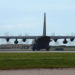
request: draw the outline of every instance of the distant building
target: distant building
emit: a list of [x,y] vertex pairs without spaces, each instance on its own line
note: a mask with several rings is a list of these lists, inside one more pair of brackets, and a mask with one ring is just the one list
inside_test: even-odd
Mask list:
[[31,49],[31,45],[23,44],[2,44],[1,46],[0,44],[0,49]]

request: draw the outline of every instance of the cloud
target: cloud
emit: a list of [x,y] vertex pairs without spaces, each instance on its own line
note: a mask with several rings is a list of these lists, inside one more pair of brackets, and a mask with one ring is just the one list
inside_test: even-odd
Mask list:
[[0,25],[0,30],[10,30],[13,29],[11,30],[15,29],[19,29],[30,28],[34,26],[32,25],[20,24],[17,24],[13,25]]

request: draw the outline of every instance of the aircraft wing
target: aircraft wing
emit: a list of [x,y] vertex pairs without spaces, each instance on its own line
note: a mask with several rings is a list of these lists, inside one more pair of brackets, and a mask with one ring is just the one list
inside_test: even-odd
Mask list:
[[[0,36],[0,39],[8,39],[6,38],[13,39],[36,39],[41,37],[43,36]],[[75,38],[75,36],[47,36],[51,38],[49,39],[68,39]]]
[[0,39],[37,39],[38,38],[42,36],[0,36]]
[[68,39],[75,38],[75,36],[50,36],[49,35],[50,39]]

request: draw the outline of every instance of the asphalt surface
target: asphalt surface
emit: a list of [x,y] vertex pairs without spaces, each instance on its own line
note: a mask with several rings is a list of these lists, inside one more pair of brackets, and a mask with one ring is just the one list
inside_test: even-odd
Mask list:
[[0,70],[0,75],[75,75],[75,69],[70,69],[72,68],[68,69],[31,69],[17,70]]
[[0,53],[37,53],[35,52],[40,53],[38,52],[43,53],[49,52],[52,53],[50,52],[59,53],[75,53],[75,51],[60,51],[62,50],[58,51],[33,51],[29,50],[31,51],[19,50],[17,50],[13,49],[15,50],[11,49],[13,50],[3,49],[5,50],[0,50]]

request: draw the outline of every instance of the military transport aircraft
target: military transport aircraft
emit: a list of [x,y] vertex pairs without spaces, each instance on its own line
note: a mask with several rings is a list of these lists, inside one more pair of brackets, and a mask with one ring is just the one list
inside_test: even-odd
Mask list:
[[65,39],[70,39],[72,42],[74,40],[75,36],[47,36],[46,33],[46,13],[44,13],[44,21],[43,34],[42,36],[0,36],[1,39],[6,39],[8,43],[10,39],[15,39],[14,43],[17,44],[18,44],[18,39],[22,39],[24,43],[26,40],[27,39],[34,39],[32,43],[32,50],[35,51],[35,50],[39,51],[41,49],[46,49],[48,52],[49,48],[49,43],[50,43],[52,39],[53,39],[56,43],[58,39],[64,39],[63,43],[66,44],[69,42]]

